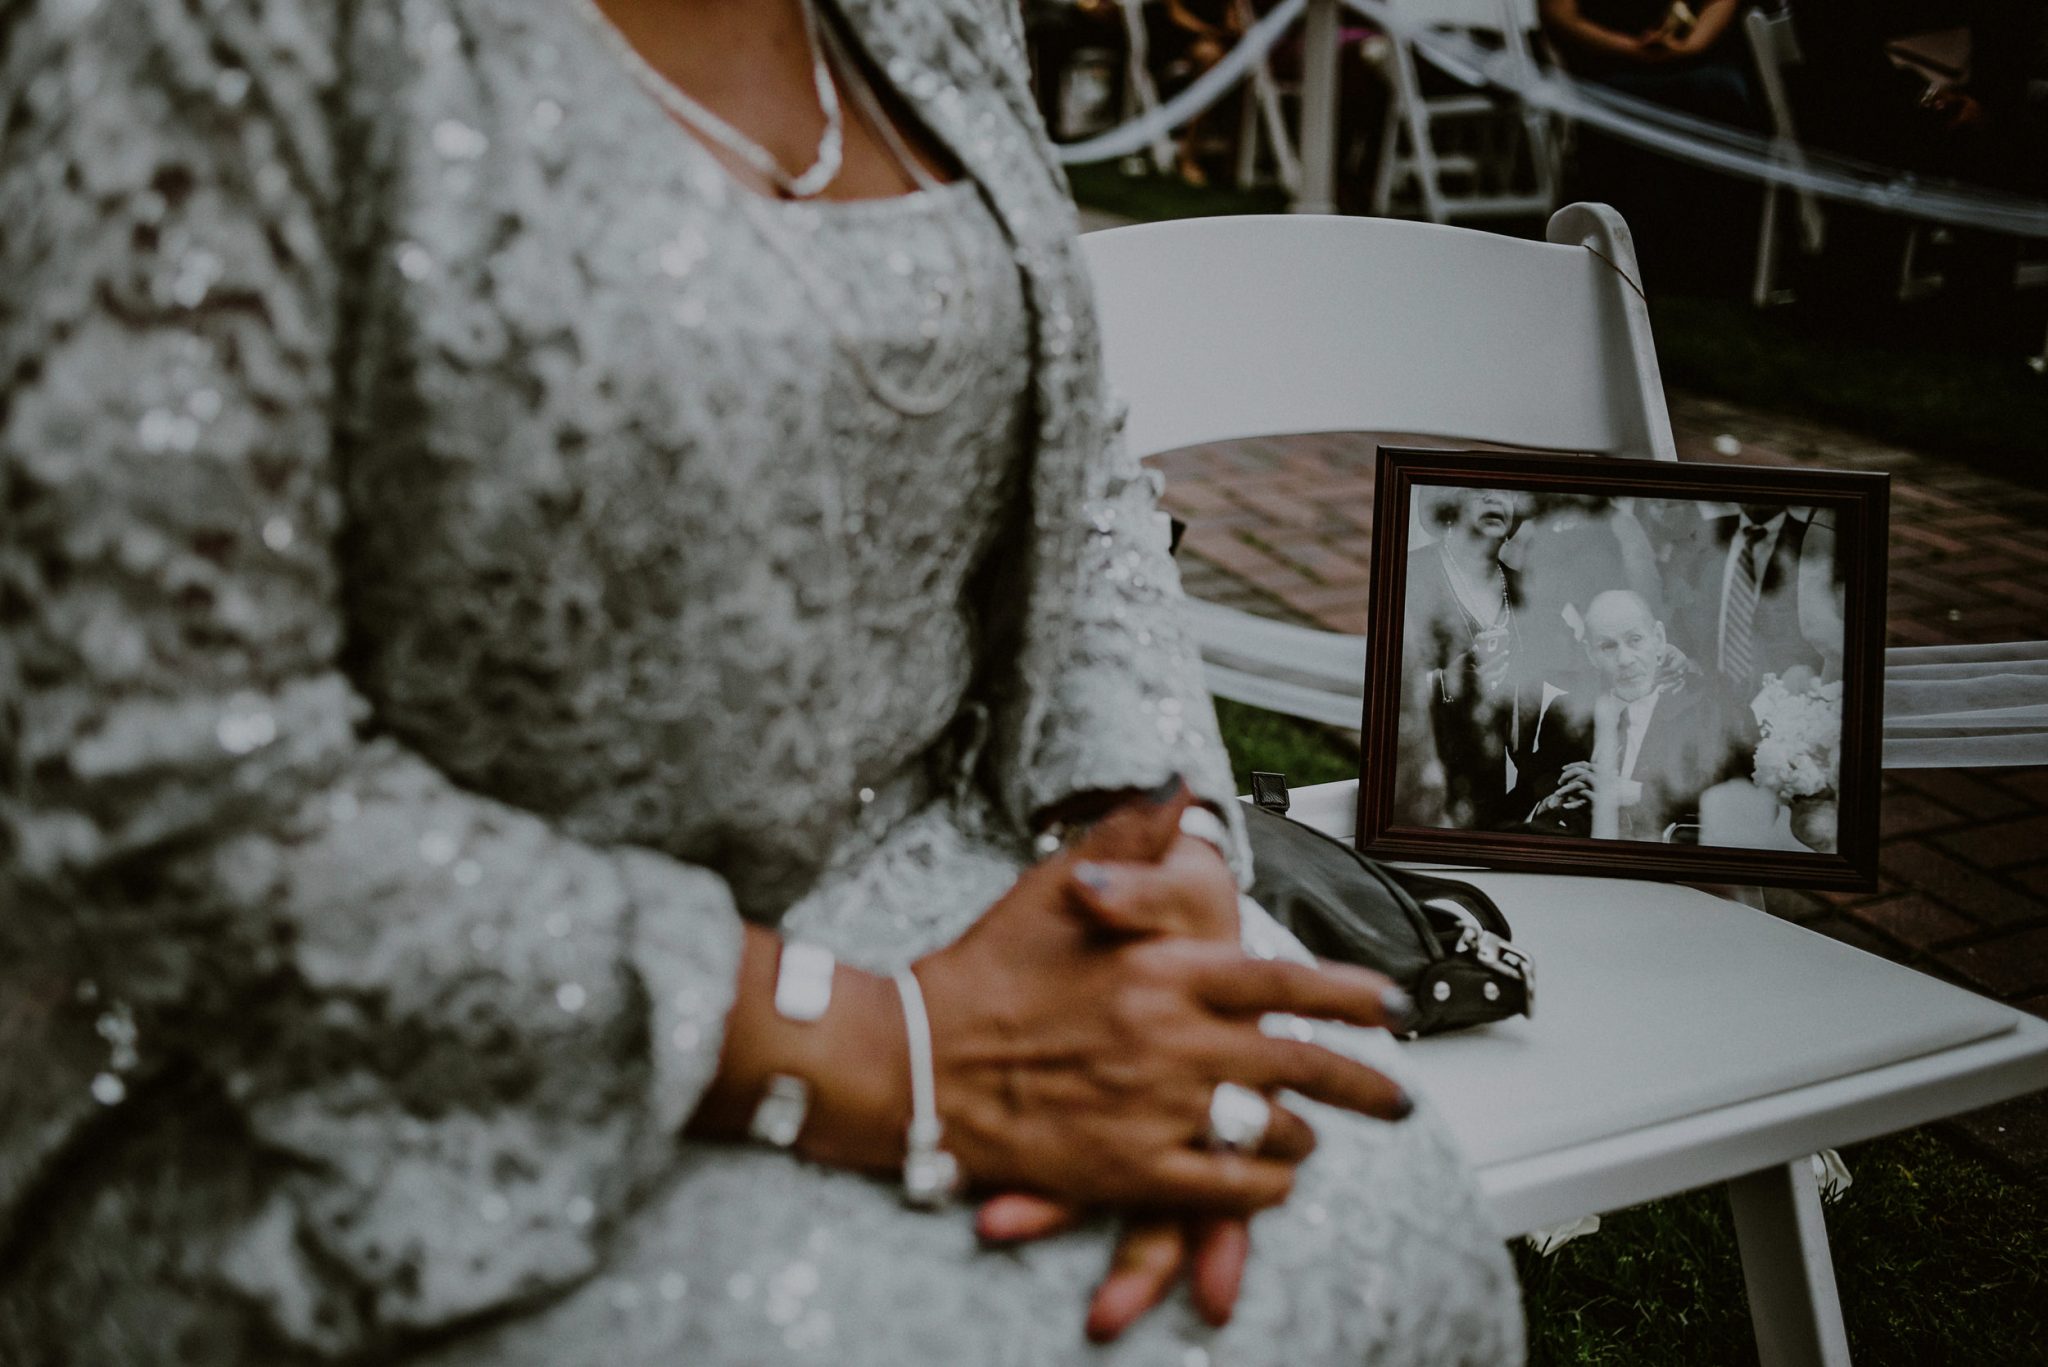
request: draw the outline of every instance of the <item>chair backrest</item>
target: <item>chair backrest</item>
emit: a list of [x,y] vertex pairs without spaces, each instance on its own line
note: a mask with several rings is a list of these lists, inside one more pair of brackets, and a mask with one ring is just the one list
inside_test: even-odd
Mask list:
[[1098,298],[1111,388],[1132,406],[1126,437],[1139,455],[1236,437],[1342,431],[1387,432],[1599,454],[1677,459],[1631,243],[1620,217],[1604,206],[1572,205],[1553,215],[1545,244],[1435,224],[1336,216],[1252,216],[1181,220],[1094,232],[1082,238]]
[[[1536,0],[1388,0],[1392,8],[1408,23],[1439,29],[1497,37],[1508,60],[1525,74],[1533,74],[1536,69],[1531,35],[1540,31],[1541,25]],[[1397,49],[1407,56],[1407,42],[1396,42]]]
[[1515,13],[1520,7],[1518,0],[1393,0],[1392,8],[1409,22],[1437,27],[1485,32],[1498,32],[1513,26]]

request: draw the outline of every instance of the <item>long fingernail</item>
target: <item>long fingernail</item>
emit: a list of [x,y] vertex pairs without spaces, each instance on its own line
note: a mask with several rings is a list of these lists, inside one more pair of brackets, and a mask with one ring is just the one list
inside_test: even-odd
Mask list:
[[1097,894],[1107,894],[1111,885],[1111,880],[1108,871],[1098,864],[1091,862],[1081,862],[1074,865],[1073,874],[1075,880]]
[[1389,1030],[1403,1034],[1414,1026],[1417,1015],[1415,1004],[1411,996],[1397,985],[1389,984],[1381,990],[1381,1005]]
[[1403,1089],[1398,1092],[1391,1110],[1390,1119],[1396,1121],[1405,1120],[1415,1111],[1415,1103],[1410,1093]]

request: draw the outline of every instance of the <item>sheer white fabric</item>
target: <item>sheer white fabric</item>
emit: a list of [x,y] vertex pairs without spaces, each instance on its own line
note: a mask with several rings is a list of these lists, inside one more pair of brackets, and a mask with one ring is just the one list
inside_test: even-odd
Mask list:
[[[1897,648],[1886,651],[1882,761],[1886,769],[2048,765],[2048,640],[1981,645]],[[1274,621],[1215,604],[1193,603],[1191,613],[1213,695],[1326,724],[1355,728],[1360,724],[1367,656],[1366,638]]]

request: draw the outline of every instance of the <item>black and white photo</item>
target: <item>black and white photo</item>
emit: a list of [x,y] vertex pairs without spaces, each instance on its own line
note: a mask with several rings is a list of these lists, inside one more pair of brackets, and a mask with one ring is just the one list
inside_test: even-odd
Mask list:
[[1788,863],[1821,878],[1862,846],[1875,805],[1851,781],[1874,772],[1873,634],[1860,628],[1882,592],[1860,561],[1871,518],[1882,519],[1881,480],[1816,472],[1432,452],[1382,452],[1371,679],[1367,680],[1367,754],[1379,754],[1361,797],[1361,835],[1389,854],[1445,850],[1548,862],[1546,844],[1598,851],[1577,857],[1641,872],[1644,858],[1678,869],[1729,851]]

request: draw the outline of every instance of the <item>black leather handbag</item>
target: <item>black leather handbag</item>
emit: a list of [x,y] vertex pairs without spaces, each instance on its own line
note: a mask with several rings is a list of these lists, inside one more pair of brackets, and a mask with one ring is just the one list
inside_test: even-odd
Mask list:
[[1510,943],[1511,928],[1497,906],[1482,891],[1463,882],[1389,867],[1285,815],[1290,804],[1284,774],[1253,773],[1254,807],[1245,814],[1255,870],[1249,894],[1318,956],[1365,966],[1387,975],[1413,997],[1418,1015],[1410,1035],[1426,1035],[1533,1013],[1533,965],[1528,955]]

